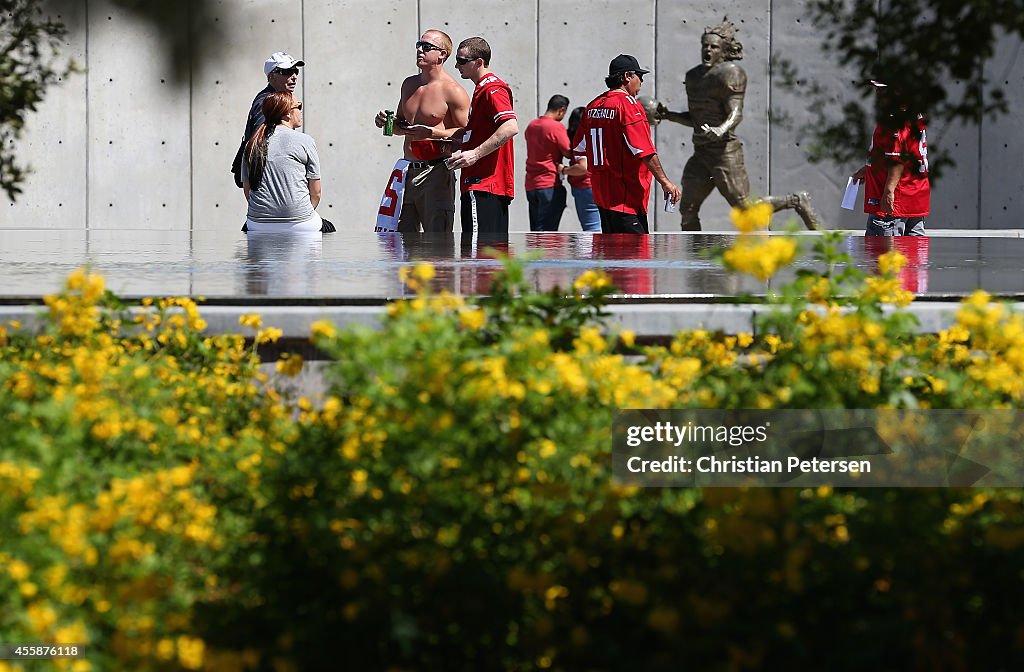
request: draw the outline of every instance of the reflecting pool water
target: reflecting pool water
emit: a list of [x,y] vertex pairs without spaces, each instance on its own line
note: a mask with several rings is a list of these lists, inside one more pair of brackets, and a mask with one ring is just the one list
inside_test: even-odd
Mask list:
[[[104,275],[111,290],[122,296],[180,295],[203,296],[212,301],[246,302],[374,303],[406,293],[398,278],[398,268],[411,262],[428,261],[436,266],[435,288],[467,295],[486,294],[503,254],[539,256],[528,263],[527,278],[539,290],[568,285],[586,269],[598,268],[610,274],[622,293],[633,298],[657,297],[707,301],[742,294],[762,294],[767,286],[753,279],[723,271],[705,255],[712,248],[729,244],[733,237],[719,234],[630,236],[578,233],[511,233],[507,238],[481,241],[463,240],[459,234],[419,235],[342,231],[327,235],[244,234],[237,231],[191,232],[131,230],[0,230],[0,298],[7,302],[38,297],[58,289],[67,273],[87,263]],[[1016,238],[865,238],[853,235],[842,243],[856,265],[871,272],[879,255],[895,245],[910,259],[902,277],[905,288],[925,297],[958,297],[981,287],[998,295],[1024,298],[1024,240]],[[800,237],[806,247],[814,242],[813,236]]]

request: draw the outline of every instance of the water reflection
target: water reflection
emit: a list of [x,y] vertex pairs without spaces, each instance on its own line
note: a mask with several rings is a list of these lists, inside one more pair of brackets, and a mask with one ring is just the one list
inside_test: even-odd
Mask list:
[[246,257],[243,265],[244,295],[285,296],[307,296],[316,293],[320,278],[323,238],[321,232],[297,233],[267,232],[249,232],[246,236]]
[[928,290],[929,238],[925,236],[865,236],[863,240],[866,256],[873,262],[869,272],[878,273],[878,257],[894,249],[903,254],[907,259],[907,263],[899,274],[902,288],[915,294],[925,294]]
[[[728,273],[707,258],[704,251],[731,243],[732,237],[718,234],[629,236],[608,234],[517,232],[495,239],[463,240],[461,234],[385,234],[341,229],[328,237],[254,233],[247,236],[233,228],[213,231],[98,230],[94,231],[0,229],[0,297],[38,297],[59,289],[70,270],[87,263],[104,275],[111,290],[123,296],[182,295],[230,298],[250,296],[313,298],[327,302],[364,300],[375,302],[406,293],[397,276],[402,265],[424,261],[436,266],[433,289],[469,295],[489,293],[502,253],[520,256],[540,251],[544,257],[529,261],[524,276],[531,286],[543,291],[557,286],[568,290],[577,276],[590,268],[606,271],[623,293],[636,296],[730,297],[746,293],[763,294],[768,286],[750,277]],[[1024,238],[945,237],[871,238],[851,236],[842,243],[854,266],[874,274],[879,254],[898,248],[909,260],[901,275],[904,288],[919,295],[959,297],[983,287],[1002,297],[1024,297]],[[773,284],[793,276],[794,269],[787,269]],[[814,240],[803,240],[806,249]]]

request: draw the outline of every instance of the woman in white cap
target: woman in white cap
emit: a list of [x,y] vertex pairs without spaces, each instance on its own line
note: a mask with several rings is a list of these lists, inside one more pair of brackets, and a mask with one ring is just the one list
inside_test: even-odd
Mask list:
[[296,129],[302,126],[302,103],[286,92],[274,92],[267,96],[262,105],[264,123],[256,129],[246,146],[242,170],[242,182],[248,205],[246,226],[249,232],[269,231],[278,232],[320,232],[323,221],[315,210],[321,199],[320,162],[314,139]]

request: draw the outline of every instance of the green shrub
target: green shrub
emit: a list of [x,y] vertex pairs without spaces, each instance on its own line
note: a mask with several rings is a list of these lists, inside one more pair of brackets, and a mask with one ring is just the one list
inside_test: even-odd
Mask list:
[[[423,265],[402,273],[419,295],[393,304],[380,330],[313,325],[313,341],[333,357],[323,400],[289,399],[260,372],[254,348],[240,336],[204,338],[199,310],[187,299],[162,300],[146,311],[126,311],[93,275],[74,274],[65,293],[48,299],[50,325],[38,335],[13,327],[0,330],[0,418],[7,434],[0,458],[0,641],[86,642],[92,647],[79,669],[331,670],[336,669],[760,669],[779,665],[883,668],[1006,667],[1021,658],[1023,622],[1013,601],[1022,563],[1024,513],[1019,490],[639,489],[618,487],[610,480],[611,414],[615,408],[1020,408],[1024,337],[1020,318],[978,293],[962,306],[955,326],[938,334],[916,334],[897,280],[898,254],[882,256],[882,277],[860,278],[826,236],[812,253],[815,266],[768,298],[775,307],[750,334],[682,333],[667,347],[635,347],[631,333],[611,334],[601,320],[608,278],[589,271],[568,292],[529,293],[515,261],[498,280],[491,298],[473,306],[460,297],[429,292],[432,269]],[[769,263],[755,253],[764,242],[750,234],[725,263],[760,276],[793,258],[787,244],[771,243]],[[251,315],[242,321],[263,342],[279,334]],[[291,356],[278,368],[296,374],[302,359]],[[0,661],[0,672],[30,665]]]

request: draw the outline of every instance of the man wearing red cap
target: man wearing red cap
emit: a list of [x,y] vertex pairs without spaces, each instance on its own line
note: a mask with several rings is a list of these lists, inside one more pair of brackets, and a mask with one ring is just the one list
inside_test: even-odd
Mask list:
[[573,141],[573,155],[588,162],[594,197],[601,216],[602,233],[649,233],[647,210],[652,178],[657,180],[673,204],[680,200],[680,189],[667,178],[657,155],[644,107],[635,99],[642,85],[643,76],[651,71],[641,68],[635,56],[621,54],[611,61],[605,83],[610,89],[594,99],[587,107]]

